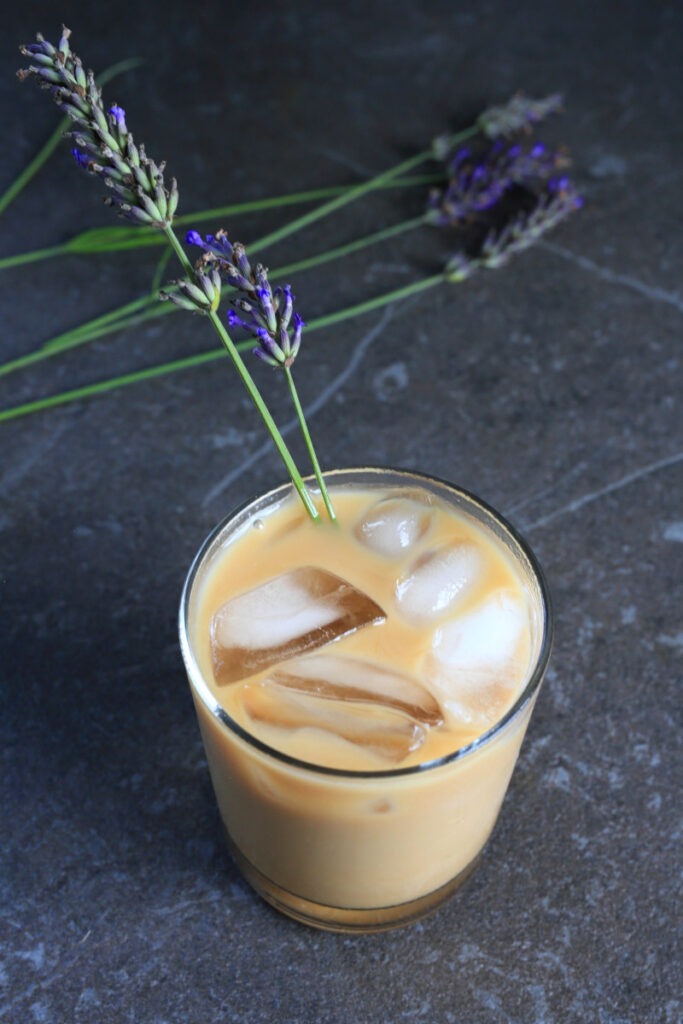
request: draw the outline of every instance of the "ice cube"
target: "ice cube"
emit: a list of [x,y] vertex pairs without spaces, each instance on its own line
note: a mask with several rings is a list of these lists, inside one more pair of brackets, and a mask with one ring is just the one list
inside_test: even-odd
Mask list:
[[386,557],[395,558],[405,554],[429,530],[433,517],[433,512],[429,506],[420,501],[407,496],[383,498],[368,510],[356,527],[356,534],[364,544]]
[[491,595],[469,613],[446,623],[435,631],[431,653],[426,658],[425,673],[446,711],[458,721],[486,728],[494,724],[504,713],[518,694],[526,673],[528,658],[529,615],[526,604],[520,596],[501,589]]
[[429,726],[437,726],[443,723],[443,715],[439,704],[421,682],[365,659],[333,654],[315,654],[285,662],[275,669],[269,677],[269,681],[292,691],[341,702],[348,701],[382,706],[401,712],[419,723]]
[[339,701],[290,689],[270,679],[246,684],[240,688],[238,695],[244,712],[251,722],[269,728],[265,737],[278,747],[289,738],[292,732],[315,730],[359,747],[391,763],[398,763],[421,746],[426,736],[426,728],[393,708],[361,702]]
[[484,559],[479,551],[472,543],[462,542],[443,545],[420,556],[397,582],[395,590],[398,606],[404,617],[418,626],[437,618],[450,609],[463,597],[479,579]]
[[219,608],[211,622],[211,645],[215,680],[220,685],[236,682],[282,661],[323,646],[355,630],[385,620],[385,613],[371,598],[343,579],[320,568],[303,567],[283,574],[249,591],[231,599]]

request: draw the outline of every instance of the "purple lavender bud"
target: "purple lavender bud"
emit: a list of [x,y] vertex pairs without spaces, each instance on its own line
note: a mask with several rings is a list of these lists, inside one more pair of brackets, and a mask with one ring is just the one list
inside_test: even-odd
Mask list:
[[71,153],[78,165],[82,168],[86,170],[89,168],[91,161],[90,157],[85,153],[75,147],[71,149]]
[[203,248],[206,248],[200,234],[194,230],[189,230],[186,235],[186,240],[185,238],[187,244]]
[[126,134],[127,130],[125,109],[115,104],[108,111],[109,115],[113,118],[117,128],[121,134]]
[[571,185],[570,180],[566,175],[558,179],[553,178],[548,181],[548,188],[551,193],[562,193],[568,190],[569,186]]
[[267,327],[269,331],[274,332],[277,328],[277,323],[270,286],[267,282],[256,288],[256,295]]
[[450,163],[450,167],[452,171],[456,170],[471,157],[471,150],[467,147],[461,147],[454,155]]
[[212,244],[213,244],[215,253],[223,258],[230,260],[233,258],[233,246],[229,239],[226,231],[222,229],[217,232]]
[[230,264],[223,264],[222,268],[226,276],[228,283],[237,290],[245,292],[248,294],[253,294],[255,289],[253,283],[248,279],[239,274],[234,266]]
[[231,308],[227,313],[228,324],[231,329],[240,328],[249,330],[249,325]]
[[38,74],[43,80],[53,84],[59,84],[62,82],[62,78],[59,73],[50,67],[41,67],[36,69]]
[[290,346],[290,354],[286,365],[291,365],[298,353],[301,342],[303,328],[306,326],[304,321],[298,313],[294,313],[293,319],[294,327],[294,331]]
[[266,329],[262,328],[255,333],[259,344],[259,348],[268,356],[276,361],[278,365],[284,365],[287,358],[281,347]]
[[[284,287],[276,289],[278,304],[278,314],[281,325],[286,329],[289,325],[292,316],[293,308],[293,302],[294,298],[290,285],[285,285]],[[280,310],[281,300],[284,300],[284,306]]]
[[252,274],[251,266],[247,256],[245,247],[240,243],[236,243],[233,247],[233,258],[237,268],[241,276],[246,279],[250,279]]

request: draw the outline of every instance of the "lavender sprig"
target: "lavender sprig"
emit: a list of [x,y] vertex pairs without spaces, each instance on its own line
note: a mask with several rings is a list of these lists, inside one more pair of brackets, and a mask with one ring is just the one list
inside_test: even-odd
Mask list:
[[548,181],[547,190],[539,195],[533,208],[516,216],[500,229],[491,231],[486,237],[477,256],[473,257],[461,252],[452,257],[445,269],[447,281],[460,282],[471,276],[479,268],[498,269],[506,265],[513,256],[529,248],[584,204],[572,182],[566,177]]
[[[74,131],[69,133],[77,145],[72,151],[78,165],[101,178],[113,194],[107,202],[133,221],[163,230],[187,276],[161,297],[170,298],[182,307],[205,314],[217,332],[283,460],[293,483],[311,519],[318,521],[320,517],[293,459],[258,389],[218,314],[221,292],[219,268],[209,265],[193,268],[171,226],[178,202],[178,190],[175,178],[167,190],[163,179],[164,163],[158,165],[147,157],[143,146],[136,146],[127,125],[125,111],[117,105],[106,108],[92,72],[84,70],[81,60],[69,48],[70,31],[64,26],[57,47],[38,34],[36,44],[20,47],[21,52],[35,62],[17,74],[23,80],[33,75],[50,91],[55,102],[74,121]],[[321,488],[328,504],[324,483]],[[307,443],[312,446],[306,430]]]
[[548,191],[540,196],[534,208],[528,213],[522,213],[512,220],[498,232],[491,232],[483,243],[480,256],[483,265],[490,269],[497,269],[505,265],[511,257],[529,248],[584,204],[572,182],[566,177],[548,182]]
[[[226,232],[221,230],[204,238],[195,230],[189,230],[186,242],[204,251],[194,268],[198,276],[222,275],[237,293],[227,317],[229,328],[245,330],[258,341],[252,352],[270,366],[282,369],[285,375],[308,452],[326,509],[331,520],[336,518],[310,435],[291,369],[300,347],[304,322],[299,313],[294,310],[294,298],[290,285],[272,288],[268,279],[268,270],[259,262],[252,268],[245,246],[239,242],[231,243]],[[182,301],[179,296],[169,295],[176,302]]]
[[[519,92],[512,97],[505,104],[489,107],[480,114],[474,125],[474,131],[469,131],[468,135],[481,134],[490,139],[504,138],[509,139],[516,135],[529,134],[537,124],[550,114],[558,112],[562,109],[563,97],[559,94],[553,94],[539,100],[534,100]],[[446,134],[436,136],[432,143],[432,156],[437,160],[443,161],[447,160],[459,138]]]
[[227,315],[229,327],[244,329],[257,340],[253,353],[273,367],[291,367],[299,351],[304,323],[303,319],[294,309],[294,298],[290,285],[272,289],[268,277],[268,270],[259,262],[253,269],[244,246],[241,242],[231,243],[226,232],[221,230],[204,238],[196,230],[190,230],[186,237],[187,243],[201,248],[204,252],[196,268],[209,267],[218,268],[228,283],[239,293]]
[[534,100],[519,92],[504,104],[490,107],[479,116],[478,123],[484,135],[490,138],[502,137],[507,138],[520,133],[528,133],[541,121],[551,114],[559,112],[562,108],[563,98],[560,93],[552,94],[540,100]]
[[484,151],[477,153],[466,147],[459,149],[450,160],[448,168],[449,182],[445,188],[431,191],[426,220],[437,226],[460,225],[475,215],[491,209],[514,186],[535,186],[548,180],[569,162],[562,150],[553,151],[539,141],[530,147],[516,143],[512,144],[498,139]]
[[158,164],[146,155],[144,147],[136,145],[127,127],[124,110],[116,104],[106,110],[92,71],[85,71],[80,58],[70,50],[70,30],[64,27],[57,48],[38,34],[36,43],[21,47],[19,51],[36,63],[17,72],[19,79],[36,76],[43,87],[49,90],[57,105],[73,122],[74,130],[68,133],[77,144],[71,151],[79,166],[100,177],[113,194],[105,202],[114,206],[129,219],[145,225],[165,228],[171,225],[177,207],[179,195],[175,177],[167,189],[164,180],[165,163]]

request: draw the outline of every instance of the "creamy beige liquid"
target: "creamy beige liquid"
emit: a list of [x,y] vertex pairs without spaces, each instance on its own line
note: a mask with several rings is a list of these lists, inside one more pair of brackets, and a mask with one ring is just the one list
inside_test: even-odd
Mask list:
[[[510,595],[529,617],[510,662],[510,678],[501,678],[495,698],[500,718],[519,696],[538,651],[538,594],[502,543],[472,518],[429,496],[429,529],[396,563],[359,540],[358,525],[366,509],[383,496],[381,492],[344,488],[334,494],[339,524],[312,524],[294,498],[242,529],[198,579],[189,637],[198,666],[216,701],[236,723],[269,747],[309,764],[378,773],[432,761],[466,746],[494,722],[463,721],[444,698],[431,652],[435,631],[480,607],[491,593]],[[468,867],[480,852],[493,826],[511,774],[531,709],[531,703],[488,743],[455,760],[423,772],[369,777],[327,774],[285,762],[253,746],[220,722],[204,701],[194,696],[217,798],[228,833],[241,858],[281,889],[305,901],[342,908],[379,908],[415,900],[445,885]],[[297,566],[317,566],[344,578],[374,599],[386,613],[386,619],[328,644],[322,651],[369,659],[420,680],[433,693],[443,709],[443,723],[427,730],[426,740],[397,765],[385,762],[380,754],[315,728],[291,729],[255,721],[245,712],[244,687],[258,683],[260,675],[219,687],[214,676],[210,635],[212,617],[225,602]],[[472,544],[482,556],[476,583],[451,607],[424,624],[410,622],[397,606],[396,584],[421,554],[452,542]]]

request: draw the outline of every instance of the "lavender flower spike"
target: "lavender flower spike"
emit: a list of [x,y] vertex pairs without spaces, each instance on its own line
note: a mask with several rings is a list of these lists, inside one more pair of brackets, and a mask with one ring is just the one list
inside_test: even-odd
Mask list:
[[521,214],[510,222],[499,233],[491,233],[485,240],[482,246],[480,257],[481,264],[491,269],[496,269],[506,264],[512,256],[529,248],[555,227],[583,205],[583,200],[578,194],[572,182],[567,177],[549,182],[548,191],[541,195],[535,207],[528,213]]
[[57,48],[38,34],[36,43],[20,47],[21,54],[36,62],[17,72],[19,79],[36,76],[42,86],[49,89],[57,105],[73,121],[73,131],[69,133],[76,143],[76,150],[72,152],[80,166],[101,178],[111,193],[105,201],[131,220],[163,229],[170,227],[178,204],[178,190],[175,178],[167,188],[163,176],[164,165],[156,163],[145,155],[144,147],[136,145],[126,126],[125,110],[115,104],[105,111],[101,92],[91,71],[86,72],[79,57],[69,49],[70,30],[64,27]]
[[196,267],[216,267],[226,280],[240,294],[232,301],[235,309],[228,311],[228,323],[231,328],[240,328],[251,334],[258,343],[253,352],[272,367],[291,368],[300,347],[304,321],[293,309],[294,296],[289,285],[272,289],[266,268],[261,263],[252,268],[244,246],[238,242],[231,244],[224,230],[203,238],[197,231],[191,230],[186,237],[186,242],[204,250]]
[[552,151],[539,142],[528,148],[518,143],[510,144],[499,139],[492,143],[483,153],[474,155],[469,148],[460,148],[449,162],[449,185],[443,190],[434,190],[430,197],[427,221],[438,226],[459,225],[477,214],[492,208],[513,185],[528,186],[546,181],[569,162],[563,151]]
[[548,182],[547,190],[539,196],[533,209],[515,216],[502,229],[488,233],[477,255],[471,256],[461,252],[454,255],[445,267],[444,275],[447,281],[457,283],[467,279],[479,268],[497,269],[507,264],[513,256],[529,248],[574,212],[583,206],[583,200],[567,176]]
[[38,35],[35,43],[20,49],[34,63],[18,72],[19,79],[35,76],[73,123],[74,157],[79,166],[101,178],[111,193],[108,203],[133,220],[162,229],[184,271],[185,277],[162,292],[160,297],[188,310],[202,313],[210,320],[276,447],[311,520],[316,521],[320,515],[282,435],[236,347],[217,314],[221,298],[222,272],[242,296],[239,307],[248,317],[242,322],[259,340],[259,352],[284,370],[324,504],[331,520],[336,519],[289,369],[300,344],[303,321],[293,313],[291,294],[286,290],[271,291],[265,268],[258,266],[252,271],[244,246],[231,244],[224,231],[205,238],[191,230],[186,241],[203,249],[202,257],[193,268],[172,226],[179,198],[175,178],[168,189],[164,182],[164,166],[148,158],[143,146],[136,146],[127,126],[125,111],[116,104],[106,109],[92,72],[85,72],[79,58],[70,49],[68,29],[64,28],[57,47]]
[[483,133],[490,138],[509,137],[521,132],[528,133],[539,122],[550,114],[558,112],[562,108],[563,98],[561,94],[552,94],[540,100],[534,100],[527,97],[522,93],[517,93],[506,104],[490,107],[479,116],[478,123]]

